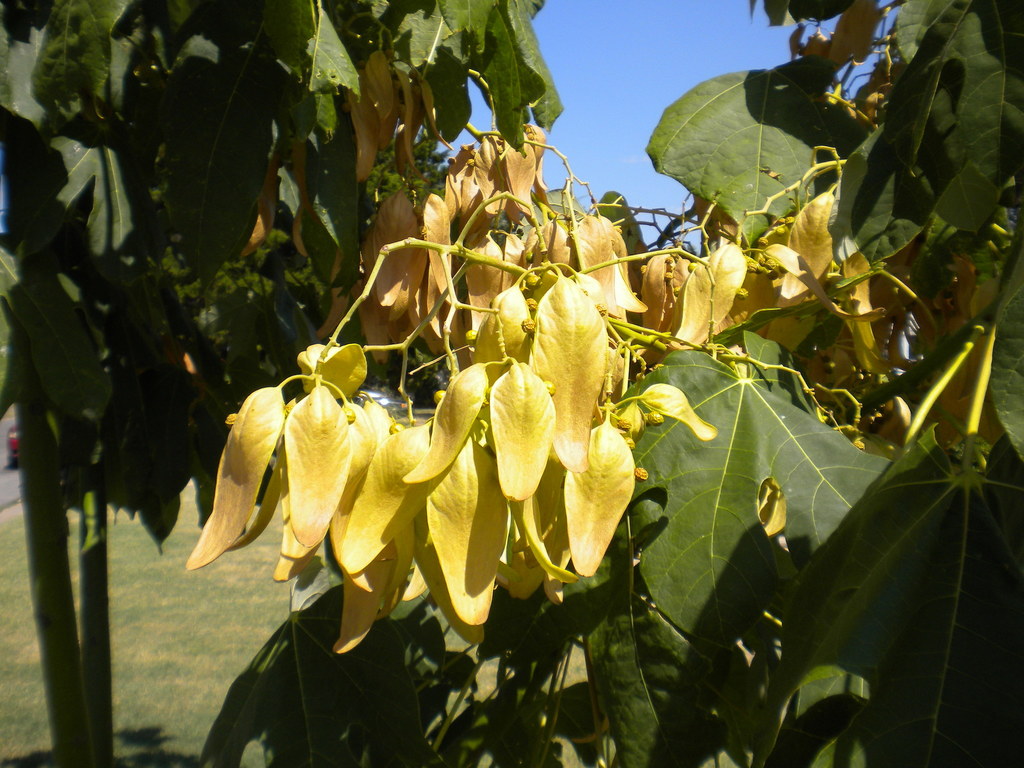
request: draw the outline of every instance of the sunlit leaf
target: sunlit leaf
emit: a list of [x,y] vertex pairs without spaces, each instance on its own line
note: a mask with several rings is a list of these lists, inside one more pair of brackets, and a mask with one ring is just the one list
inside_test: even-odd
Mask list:
[[667,382],[686,392],[698,415],[718,428],[718,437],[706,443],[699,442],[688,428],[675,422],[647,427],[635,451],[636,465],[648,472],[648,481],[636,483],[633,530],[648,540],[643,549],[639,566],[656,605],[678,626],[698,636],[720,642],[730,642],[760,615],[774,591],[776,568],[769,541],[758,518],[758,496],[762,480],[774,476],[786,499],[786,537],[791,555],[801,564],[825,541],[886,462],[863,453],[805,411],[793,405],[787,388],[750,370],[747,376],[699,353],[677,353],[644,379],[642,387]]
[[395,630],[386,623],[377,623],[358,647],[341,656],[331,650],[338,634],[342,605],[342,589],[337,586],[306,610],[292,614],[259,651],[246,671],[234,681],[204,746],[201,764],[218,768],[238,767],[248,741],[256,740],[263,746],[269,768],[290,768],[294,766],[354,766],[365,763],[388,764],[396,758],[408,765],[438,766],[440,762],[423,737],[415,691],[405,666],[404,648]]
[[[811,164],[814,146],[834,146],[844,157],[863,139],[863,131],[847,113],[817,98],[831,80],[832,66],[822,59],[802,59],[776,68],[724,75],[702,83],[667,108],[653,134],[647,149],[658,171],[675,178],[695,194],[717,203],[731,218],[741,220],[745,211],[762,208],[767,197],[798,181]],[[780,214],[789,204],[784,198],[775,201],[769,210]]]

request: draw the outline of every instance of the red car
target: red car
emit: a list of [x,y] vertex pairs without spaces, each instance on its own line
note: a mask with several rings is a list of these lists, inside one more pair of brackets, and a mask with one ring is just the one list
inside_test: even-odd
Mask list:
[[11,427],[8,432],[7,437],[7,467],[11,469],[18,469],[19,459],[19,441],[17,427]]

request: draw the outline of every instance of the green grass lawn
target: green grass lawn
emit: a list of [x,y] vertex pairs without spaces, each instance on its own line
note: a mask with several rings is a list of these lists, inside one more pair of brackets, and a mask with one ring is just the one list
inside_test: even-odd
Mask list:
[[[109,541],[114,713],[118,762],[119,766],[196,766],[207,731],[220,708],[228,687],[271,633],[288,615],[288,586],[272,583],[271,575],[277,556],[278,530],[272,526],[259,541],[196,572],[185,572],[184,563],[199,534],[194,504],[183,502],[178,526],[160,550],[139,522],[120,514],[110,525]],[[0,640],[0,766],[48,766],[49,733],[32,609],[22,519],[18,516],[0,524],[0,611],[5,623]],[[71,513],[71,542],[78,541],[77,514]],[[72,545],[72,571],[77,568],[77,547]],[[249,765],[263,765],[257,750]]]

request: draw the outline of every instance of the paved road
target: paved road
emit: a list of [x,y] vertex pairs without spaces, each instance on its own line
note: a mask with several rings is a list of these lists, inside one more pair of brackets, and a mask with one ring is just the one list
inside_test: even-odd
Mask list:
[[20,500],[20,477],[18,471],[6,469],[7,455],[7,431],[14,423],[14,419],[1,419],[0,424],[0,511]]

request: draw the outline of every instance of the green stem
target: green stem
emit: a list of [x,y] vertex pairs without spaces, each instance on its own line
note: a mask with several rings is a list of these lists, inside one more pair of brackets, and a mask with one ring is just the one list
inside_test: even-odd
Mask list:
[[926,394],[913,418],[904,442],[904,449],[909,448],[914,442],[923,428],[926,419],[933,406],[952,379],[965,362],[979,339],[985,333],[986,329],[983,325],[973,325],[971,329],[970,336],[961,348],[959,353],[955,356],[941,376]]
[[54,762],[58,765],[91,768],[95,766],[87,712],[68,556],[68,529],[61,497],[57,443],[42,402],[35,400],[17,405],[23,499],[29,566],[42,669],[49,713]]
[[112,766],[114,761],[111,652],[110,641],[107,529],[108,515],[105,494],[102,465],[96,464],[84,469],[85,492],[80,537],[80,618],[82,638],[82,657],[86,697],[93,741],[95,762],[97,766]]

